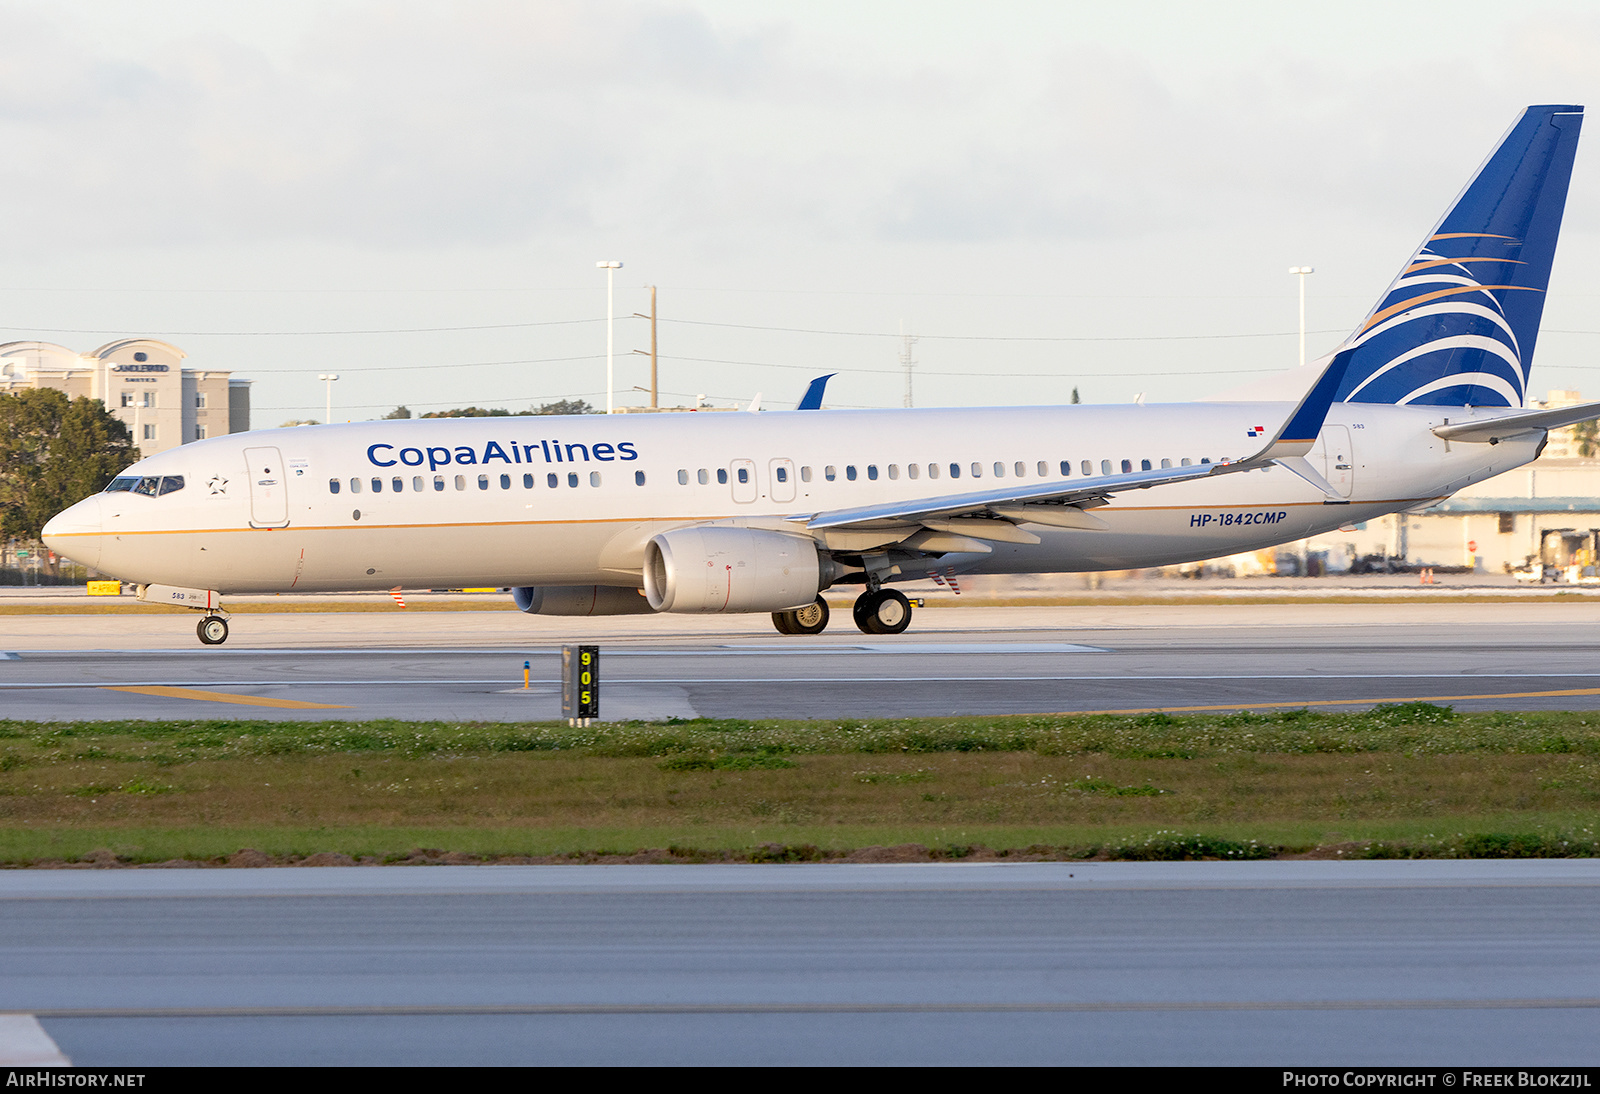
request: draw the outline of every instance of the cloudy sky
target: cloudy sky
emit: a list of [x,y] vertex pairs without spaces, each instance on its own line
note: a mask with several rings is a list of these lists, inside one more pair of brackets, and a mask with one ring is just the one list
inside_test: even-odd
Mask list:
[[[323,415],[319,372],[337,371],[335,420],[471,404],[517,408],[564,397],[605,401],[605,294],[596,259],[617,259],[618,402],[643,402],[645,284],[659,286],[663,401],[793,403],[811,376],[835,370],[830,405],[900,406],[902,330],[915,334],[917,406],[1088,401],[1191,399],[1255,383],[1296,362],[1296,288],[1287,266],[1309,263],[1311,351],[1327,350],[1359,319],[1523,105],[1600,101],[1600,6],[1552,3],[1059,3],[481,2],[0,0],[0,338],[46,338],[84,351],[121,334],[167,338],[189,352],[191,364],[254,378],[255,425]],[[1533,387],[1600,390],[1600,161],[1581,147]]]

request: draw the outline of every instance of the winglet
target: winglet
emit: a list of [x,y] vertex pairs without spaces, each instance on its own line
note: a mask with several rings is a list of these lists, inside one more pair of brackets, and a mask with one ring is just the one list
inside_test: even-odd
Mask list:
[[798,404],[795,410],[821,410],[823,396],[828,380],[838,374],[827,374],[814,379],[810,384]]
[[1313,447],[1355,352],[1355,349],[1345,349],[1334,355],[1328,366],[1300,402],[1273,440],[1260,452],[1251,458],[1252,461],[1274,460],[1306,455]]

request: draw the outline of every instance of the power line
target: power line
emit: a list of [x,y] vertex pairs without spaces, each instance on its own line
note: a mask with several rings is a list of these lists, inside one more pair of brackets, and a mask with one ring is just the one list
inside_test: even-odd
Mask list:
[[[1208,340],[1298,337],[1299,331],[1283,332],[1197,335],[1147,336],[1004,336],[982,335],[918,335],[923,339],[983,341],[1050,342],[1127,342]],[[724,328],[871,338],[900,338],[899,334],[892,332],[847,331],[753,325],[664,318],[661,322]],[[1326,334],[1347,333],[1341,329],[1309,331],[1310,334]]]

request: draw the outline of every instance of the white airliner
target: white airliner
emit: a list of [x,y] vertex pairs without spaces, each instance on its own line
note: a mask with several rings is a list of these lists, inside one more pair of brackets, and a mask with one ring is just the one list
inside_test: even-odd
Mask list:
[[858,584],[854,622],[867,634],[905,631],[912,608],[893,583],[936,575],[1088,571],[1161,566],[1273,546],[1433,502],[1537,457],[1549,429],[1600,416],[1600,403],[1547,411],[1522,409],[1583,108],[1536,106],[1523,113],[1359,327],[1314,372],[1300,401],[820,412],[820,384],[791,412],[380,421],[253,432],[192,443],[137,462],[100,493],[69,507],[44,528],[44,541],[61,555],[138,585],[143,600],[201,609],[200,641],[220,644],[229,633],[222,594],[471,586],[509,587],[523,611],[557,615],[770,612],[780,633],[818,634],[829,621],[824,589]]

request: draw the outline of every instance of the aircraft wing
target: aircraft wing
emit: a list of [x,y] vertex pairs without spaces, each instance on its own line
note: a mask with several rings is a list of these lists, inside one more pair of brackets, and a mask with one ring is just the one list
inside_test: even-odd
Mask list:
[[1115,493],[1259,469],[1278,461],[1299,461],[1313,446],[1354,351],[1347,350],[1337,353],[1271,440],[1253,455],[1233,462],[1195,465],[1032,484],[1016,483],[984,490],[896,501],[788,517],[816,530],[893,522],[915,523],[992,510],[1013,521],[1029,521],[1071,527],[1093,527],[1099,523],[1092,518],[1075,518],[1067,511],[1104,505]]
[[1452,422],[1433,428],[1432,433],[1448,441],[1497,443],[1502,439],[1521,433],[1558,428],[1600,417],[1600,403],[1587,403],[1573,406],[1541,410],[1515,412],[1491,418]]

